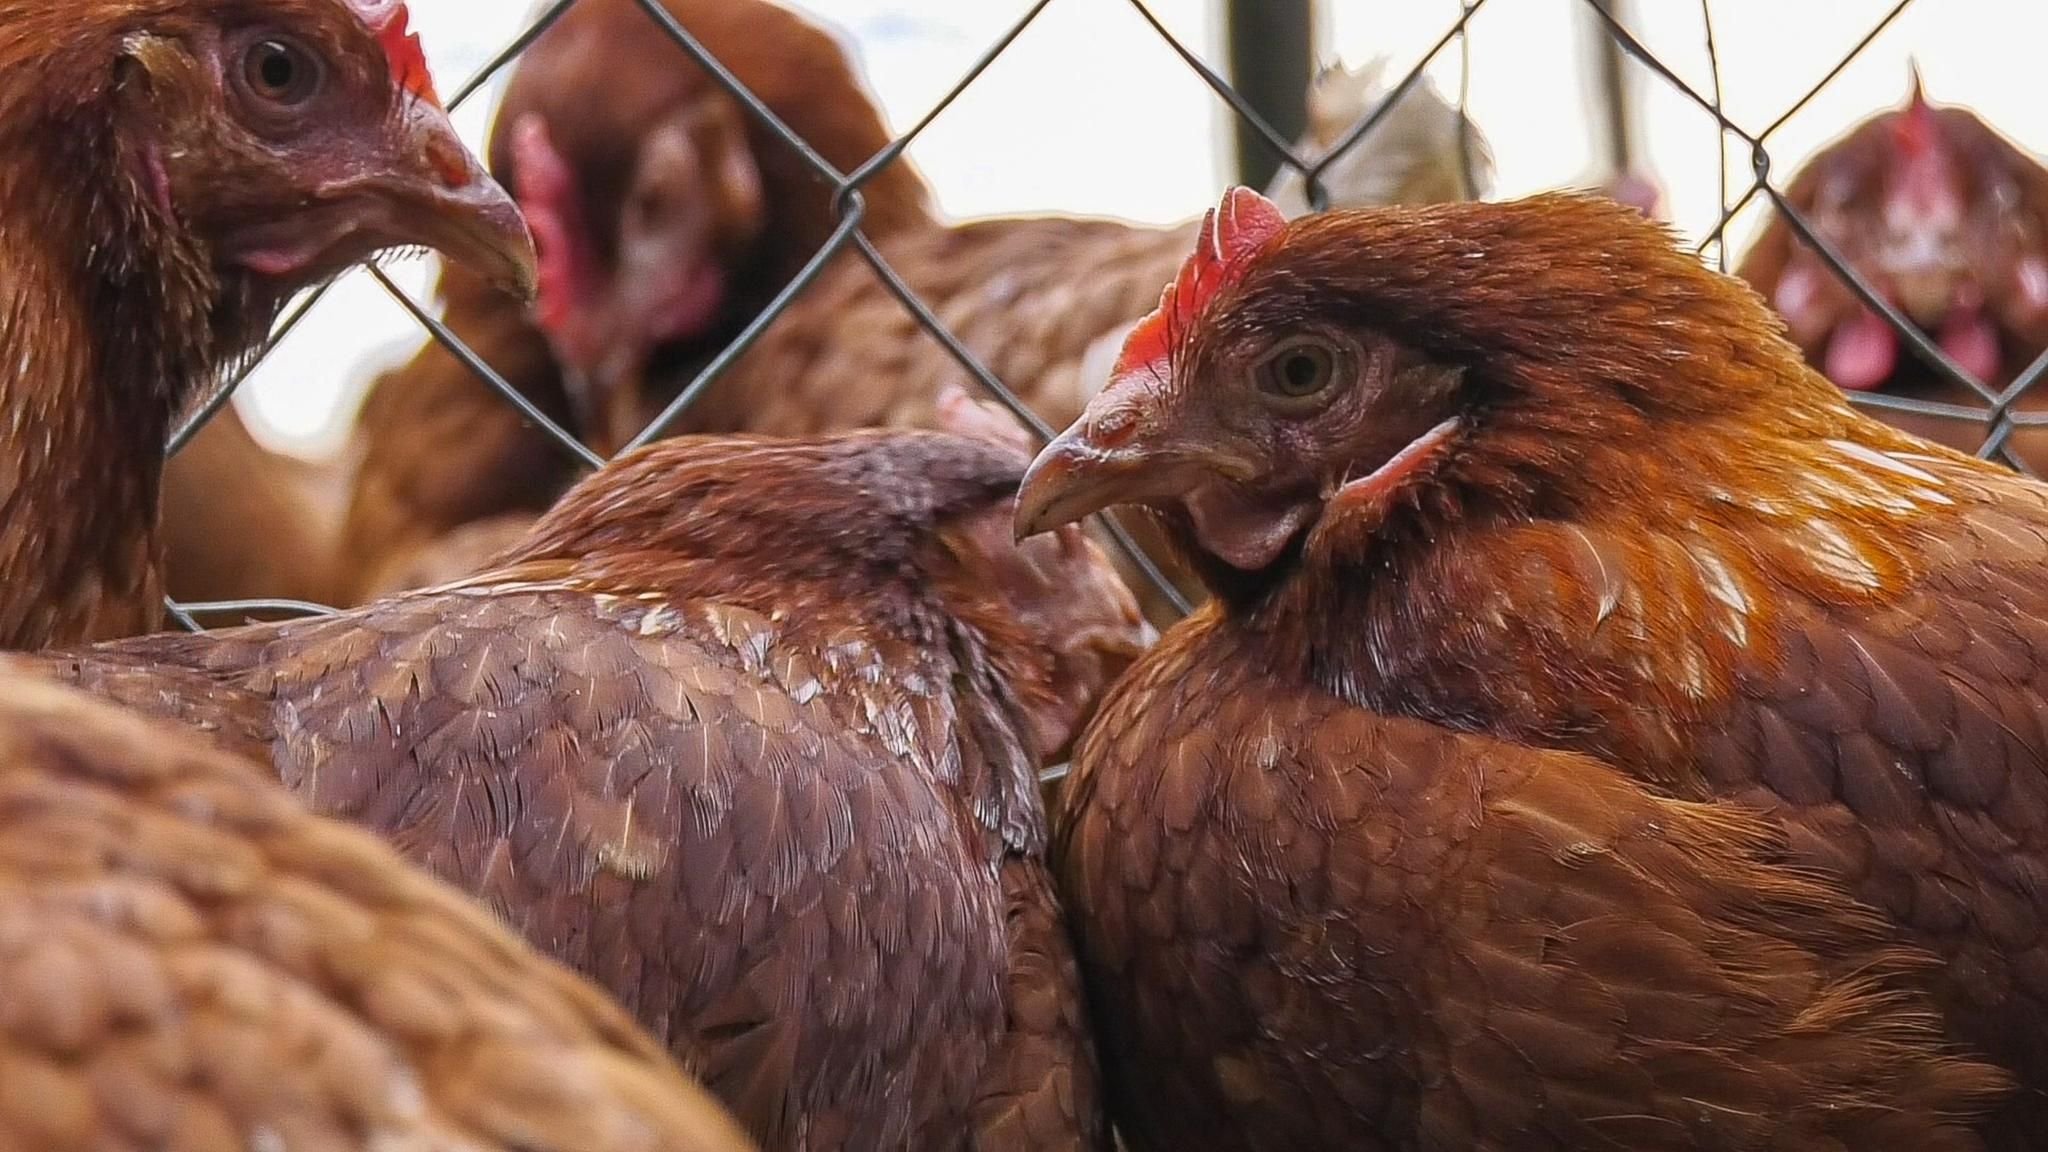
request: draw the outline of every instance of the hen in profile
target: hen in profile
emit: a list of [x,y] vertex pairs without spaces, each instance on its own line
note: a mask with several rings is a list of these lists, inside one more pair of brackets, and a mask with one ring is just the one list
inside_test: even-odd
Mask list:
[[[1576,773],[1618,772],[1678,799],[1754,804],[1781,827],[1793,862],[1831,877],[1885,916],[1891,936],[1942,958],[1932,982],[1950,1032],[2014,1071],[2025,1089],[1995,1130],[2002,1143],[2032,1147],[2048,1132],[2038,1090],[2048,1085],[2048,890],[2035,880],[2048,871],[2048,593],[2048,487],[1864,418],[1804,360],[1754,293],[1674,247],[1669,233],[1600,198],[1556,194],[1505,204],[1333,213],[1288,224],[1250,192],[1237,193],[1219,217],[1218,257],[1188,264],[1155,324],[1134,337],[1115,381],[1036,465],[1019,513],[1026,526],[1054,525],[1120,500],[1155,506],[1225,601],[1231,642],[1247,631],[1290,638],[1240,651],[1289,685],[1393,723],[1430,725],[1518,756],[1573,753]],[[1072,870],[1106,842],[1104,826],[1075,824],[1065,861],[1077,895],[1110,877]],[[1219,681],[1196,667],[1181,682],[1191,694]],[[1108,756],[1111,727],[1090,746]],[[1809,930],[1788,914],[1777,931]],[[1816,947],[1829,964],[1851,953]]]
[[304,813],[262,768],[209,748],[203,740],[67,690],[21,677],[0,657],[0,1084],[0,1146],[60,1152],[89,1149],[396,1148],[571,1152],[740,1152],[751,1147],[732,1120],[602,993],[523,946],[468,901],[414,871],[366,833]]
[[462,147],[437,102],[402,4],[285,0],[256,9],[220,2],[4,0],[0,5],[0,225],[0,422],[9,430],[0,458],[0,563],[9,590],[0,599],[0,647],[26,647],[148,630],[161,619],[160,549],[156,535],[162,456],[171,421],[258,341],[290,293],[386,246],[435,246],[517,293],[533,287],[533,250],[517,209]]
[[1104,1138],[1094,1068],[1072,957],[1046,868],[1038,767],[1064,749],[1101,688],[1147,638],[1129,594],[1079,531],[1019,546],[1011,540],[1011,498],[1029,454],[1001,437],[874,431],[813,440],[679,438],[629,454],[576,488],[486,573],[325,619],[133,640],[45,660],[43,668],[111,698],[189,723],[274,766],[307,807],[381,831],[409,858],[488,904],[538,947],[595,979],[678,1051],[766,1148],[1097,1147]]

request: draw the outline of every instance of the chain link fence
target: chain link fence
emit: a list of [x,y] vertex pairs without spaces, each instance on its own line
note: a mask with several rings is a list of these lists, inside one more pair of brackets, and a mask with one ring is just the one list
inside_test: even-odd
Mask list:
[[[2048,425],[2048,412],[2021,412],[2015,406],[2048,370],[2048,353],[2043,353],[2001,389],[1970,375],[1884,296],[1786,198],[1789,168],[1775,163],[1770,142],[1790,119],[1837,79],[1915,0],[1898,0],[1806,93],[1760,129],[1736,123],[1723,112],[1721,63],[1714,39],[1712,0],[1699,2],[1712,83],[1703,91],[1688,83],[1633,34],[1610,0],[1579,0],[1622,56],[1705,112],[1750,160],[1747,180],[1736,180],[1722,148],[1720,220],[1697,248],[1703,259],[1711,249],[1724,271],[1728,264],[1724,235],[1735,216],[1763,197],[1850,291],[1894,329],[1902,346],[1943,380],[1967,390],[1976,403],[1959,404],[1874,392],[1852,392],[1850,400],[1879,414],[1902,413],[1973,426],[1982,433],[1978,456],[2027,470],[2010,449],[2015,431]],[[1042,440],[1054,433],[945,326],[928,303],[911,290],[862,230],[864,185],[899,156],[1036,21],[1053,0],[1036,0],[1005,33],[986,48],[945,95],[886,148],[850,171],[836,168],[751,92],[657,0],[633,0],[647,15],[650,32],[665,36],[751,115],[774,132],[834,189],[837,227],[801,269],[622,451],[630,451],[664,435],[710,385],[816,280],[833,258],[850,249],[869,265],[889,292],[966,371]],[[1468,50],[1468,25],[1482,9],[1523,0],[1469,0],[1372,112],[1359,121],[1322,157],[1307,156],[1218,71],[1171,33],[1141,0],[1060,0],[1064,3],[1127,4],[1231,110],[1240,128],[1240,161],[1260,143],[1304,176],[1313,207],[1328,204],[1318,178],[1380,123],[1442,54]],[[373,265],[369,273],[420,326],[562,449],[595,470],[606,462],[517,390],[422,305]],[[246,600],[196,604],[166,603],[172,618],[188,630],[249,614],[323,614],[332,608],[289,600]],[[580,0],[555,0],[446,101],[451,111],[464,105]],[[260,355],[172,435],[168,451],[176,454],[230,399],[234,390],[262,362]],[[1118,544],[1162,594],[1185,609],[1180,593],[1113,524]],[[276,326],[265,355],[323,301],[327,285],[304,296]],[[1247,26],[1243,12],[1230,12],[1233,29]],[[1470,151],[1460,139],[1456,155],[1469,166]],[[1462,114],[1467,96],[1462,82],[1455,98]],[[1476,187],[1468,169],[1465,187]]]

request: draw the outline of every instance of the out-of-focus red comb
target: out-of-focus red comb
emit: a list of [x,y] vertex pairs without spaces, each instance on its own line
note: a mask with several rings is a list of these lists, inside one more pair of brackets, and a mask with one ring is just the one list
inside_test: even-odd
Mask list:
[[1909,62],[1911,90],[1907,106],[1894,126],[1895,139],[1900,151],[1908,155],[1923,153],[1935,145],[1939,139],[1939,127],[1932,108],[1925,98],[1921,75],[1915,62]]
[[441,107],[417,33],[408,31],[409,12],[403,0],[345,0],[348,5],[377,38],[386,58],[393,81],[406,91],[436,107]]
[[1156,308],[1132,330],[1112,371],[1112,378],[1146,370],[1163,379],[1170,361],[1175,333],[1192,324],[1216,293],[1242,276],[1254,255],[1288,226],[1286,217],[1275,204],[1253,189],[1240,186],[1228,190],[1218,207],[1205,212],[1194,251],[1187,257],[1173,282],[1166,287]]
[[526,112],[512,125],[512,154],[515,195],[536,242],[539,266],[536,317],[543,330],[558,331],[568,323],[588,285],[581,238],[583,226],[581,199],[574,170],[552,143],[546,122],[537,112]]

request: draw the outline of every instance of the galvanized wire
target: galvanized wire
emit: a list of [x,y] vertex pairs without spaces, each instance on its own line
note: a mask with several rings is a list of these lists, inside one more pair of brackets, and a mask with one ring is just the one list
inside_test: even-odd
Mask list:
[[[1728,223],[1761,195],[1862,303],[1885,317],[1914,356],[1982,402],[1982,407],[1875,393],[1853,393],[1852,402],[1869,408],[1983,425],[1982,455],[2011,463],[2010,442],[2016,428],[2048,426],[2048,413],[2015,412],[2015,403],[2048,372],[2047,353],[2001,390],[1973,378],[1865,281],[1787,200],[1776,178],[1768,140],[1845,70],[1914,0],[1899,0],[1827,73],[1760,132],[1749,132],[1725,114],[1723,64],[1714,33],[1712,0],[1699,0],[1711,88],[1705,95],[1693,89],[1598,0],[1584,0],[1621,53],[1706,112],[1716,125],[1721,217],[1697,250],[1716,248],[1715,260],[1726,269]],[[677,45],[679,61],[694,61],[749,115],[791,148],[834,191],[835,229],[796,274],[622,451],[667,434],[704,393],[821,274],[831,260],[850,250],[869,266],[884,287],[987,393],[1016,415],[1042,441],[1053,432],[941,320],[896,272],[863,230],[862,188],[909,147],[1043,12],[1051,0],[1036,0],[975,59],[951,88],[905,132],[849,172],[839,170],[755,95],[656,0],[635,0],[656,30]],[[1471,23],[1490,0],[1459,0],[1457,15],[1372,112],[1348,129],[1327,154],[1311,159],[1300,155],[1202,55],[1180,42],[1141,0],[1127,0],[1148,25],[1251,131],[1302,175],[1310,204],[1321,209],[1329,201],[1320,179],[1329,166],[1373,130],[1454,42],[1461,56],[1457,105],[1462,114],[1470,86]],[[524,396],[419,303],[373,266],[375,280],[438,342],[581,466],[596,469],[606,461]],[[482,68],[455,90],[451,109],[468,100],[580,0],[557,0],[547,6]],[[331,608],[297,601],[236,601],[214,604],[167,604],[174,621],[197,630],[205,618],[331,612]],[[260,355],[175,431],[166,448],[175,453],[226,403]],[[1179,592],[1119,528],[1109,522],[1111,534],[1149,582],[1183,610],[1187,607]],[[1731,203],[1726,153],[1729,138],[1749,148],[1753,180]],[[327,284],[307,294],[278,324],[264,355],[322,301]],[[1469,164],[1469,151],[1460,139],[1459,157]]]

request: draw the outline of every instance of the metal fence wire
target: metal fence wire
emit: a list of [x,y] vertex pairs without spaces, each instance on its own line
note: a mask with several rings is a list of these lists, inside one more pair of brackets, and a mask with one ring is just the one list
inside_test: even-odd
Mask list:
[[[2029,471],[2010,446],[2017,429],[2048,425],[2048,412],[2016,412],[2016,403],[2048,370],[2048,352],[2035,359],[2006,387],[1997,390],[1961,367],[1849,265],[1788,201],[1770,151],[1771,137],[1844,72],[1915,0],[1898,0],[1810,90],[1758,132],[1737,124],[1723,113],[1720,61],[1714,40],[1712,0],[1699,0],[1711,83],[1704,94],[1689,84],[1631,33],[1606,0],[1581,0],[1614,49],[1711,116],[1722,132],[1720,221],[1696,249],[1703,259],[1711,249],[1723,271],[1728,265],[1724,234],[1732,219],[1760,196],[1768,199],[1794,232],[1862,303],[1886,319],[1903,346],[1941,379],[1966,389],[1982,406],[1868,392],[1849,393],[1851,402],[1867,408],[1926,416],[1983,429],[1977,456]],[[650,21],[750,114],[777,135],[835,190],[836,229],[800,270],[621,452],[657,440],[813,281],[839,252],[853,248],[909,313],[993,397],[1019,418],[1042,442],[1054,433],[956,337],[903,281],[862,231],[864,186],[909,147],[1053,2],[1037,0],[976,60],[936,104],[893,142],[850,172],[837,169],[748,89],[656,0],[634,0]],[[1465,54],[1455,104],[1465,113],[1469,75],[1468,24],[1481,9],[1519,0],[1463,0],[1461,12],[1381,101],[1321,158],[1305,157],[1244,94],[1169,31],[1141,0],[1062,0],[1071,3],[1128,4],[1234,112],[1238,125],[1303,176],[1312,208],[1328,206],[1319,177],[1373,129],[1423,78],[1426,68],[1448,50]],[[606,462],[524,396],[418,302],[372,265],[369,273],[429,334],[565,451],[595,470]],[[265,349],[171,436],[167,450],[174,455],[231,399],[233,391],[323,298],[332,281],[308,293],[278,323]],[[249,613],[316,615],[334,611],[322,605],[286,600],[246,600],[182,604],[166,599],[167,610],[179,625],[197,632],[207,620],[235,620]],[[451,111],[462,106],[580,0],[555,0],[446,101]],[[1162,594],[1185,611],[1185,600],[1133,542],[1112,524],[1117,545]],[[1747,148],[1751,168],[1747,186],[1731,187],[1726,144],[1730,138]],[[1469,150],[1459,142],[1467,189],[1473,188]]]

